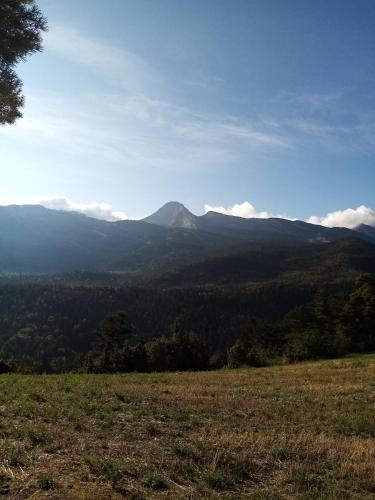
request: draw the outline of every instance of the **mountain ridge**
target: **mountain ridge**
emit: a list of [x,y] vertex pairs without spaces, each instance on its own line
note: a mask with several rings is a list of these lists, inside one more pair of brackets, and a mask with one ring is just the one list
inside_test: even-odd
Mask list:
[[[231,237],[236,233],[237,238],[253,241],[258,241],[266,239],[271,240],[277,235],[296,240],[305,239],[309,242],[323,243],[342,238],[357,237],[375,242],[375,229],[370,226],[366,230],[362,228],[358,231],[342,227],[335,227],[331,228],[298,220],[292,220],[275,217],[267,218],[246,218],[209,211],[200,216],[192,214],[185,206],[178,202],[168,202],[155,212],[142,220],[147,222],[165,227],[182,227],[210,232]],[[182,214],[189,219],[189,223],[182,222],[176,214]]]
[[49,209],[39,205],[16,205],[0,206],[0,272],[50,273],[57,272],[82,271],[147,272],[151,269],[166,269],[191,263],[215,255],[219,255],[228,249],[239,248],[244,245],[267,245],[271,247],[297,247],[308,244],[320,245],[345,238],[356,238],[375,243],[375,228],[362,227],[357,231],[344,228],[328,228],[303,222],[276,218],[266,219],[247,219],[211,212],[197,217],[179,202],[169,202],[153,214],[141,220],[104,221],[80,213]]

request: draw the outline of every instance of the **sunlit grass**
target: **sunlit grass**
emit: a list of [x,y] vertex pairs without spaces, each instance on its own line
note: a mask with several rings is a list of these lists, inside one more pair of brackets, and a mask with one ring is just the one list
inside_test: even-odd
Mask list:
[[345,359],[257,369],[223,370],[215,372],[160,374],[24,376],[18,375],[0,375],[0,494],[22,498],[110,498],[252,498],[256,499],[307,498],[317,499],[374,498],[375,492],[375,355]]

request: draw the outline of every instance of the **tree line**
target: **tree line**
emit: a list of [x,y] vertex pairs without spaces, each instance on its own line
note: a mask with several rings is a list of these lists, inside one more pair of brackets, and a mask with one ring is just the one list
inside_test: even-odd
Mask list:
[[157,289],[130,287],[126,285],[76,284],[67,277],[55,284],[44,280],[35,282],[33,278],[0,278],[0,359],[13,359],[21,369],[37,372],[54,372],[69,371],[77,365],[76,361],[86,354],[93,344],[98,326],[110,312],[125,311],[138,335],[146,340],[169,335],[171,326],[177,319],[183,331],[196,332],[208,346],[210,353],[225,352],[245,329],[253,317],[266,318],[272,322],[278,322],[295,305],[309,301],[314,292],[312,287],[297,287],[274,283],[263,287],[253,286],[219,287],[215,286],[186,289]]
[[[351,292],[343,295],[333,294],[326,290],[318,290],[311,301],[296,306],[279,320],[271,320],[255,317],[248,319],[237,335],[224,348],[222,343],[212,341],[212,337],[185,327],[177,320],[173,322],[168,333],[149,338],[142,338],[127,314],[123,311],[111,312],[100,322],[91,342],[83,342],[84,348],[78,352],[71,348],[62,334],[48,330],[46,335],[25,328],[3,343],[0,352],[0,372],[12,371],[53,372],[75,371],[96,373],[199,370],[245,366],[263,366],[282,361],[292,362],[313,359],[337,357],[356,352],[370,352],[375,350],[375,276],[370,275],[360,278]],[[43,362],[36,363],[33,357],[40,358]]]

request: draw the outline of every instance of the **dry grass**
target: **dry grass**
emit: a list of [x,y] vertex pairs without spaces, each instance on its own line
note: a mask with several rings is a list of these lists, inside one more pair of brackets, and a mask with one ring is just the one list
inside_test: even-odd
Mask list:
[[297,498],[316,499],[375,498],[375,356],[269,368],[197,373],[112,375],[104,376],[82,375],[36,376],[5,375],[0,377],[0,495],[10,498],[100,499],[105,498],[233,498],[268,499]]

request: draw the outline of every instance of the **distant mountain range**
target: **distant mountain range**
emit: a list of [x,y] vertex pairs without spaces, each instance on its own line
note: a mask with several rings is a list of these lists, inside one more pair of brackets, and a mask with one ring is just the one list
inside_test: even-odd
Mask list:
[[363,224],[352,230],[345,228],[329,228],[297,220],[293,221],[281,218],[252,218],[248,219],[239,217],[230,216],[211,211],[201,216],[197,216],[191,213],[185,206],[178,202],[168,202],[153,214],[143,219],[144,221],[164,227],[194,229],[227,236],[246,241],[290,240],[314,243],[326,243],[347,237],[356,237],[375,242],[375,228]]
[[[181,280],[189,281],[192,277],[211,269],[207,274],[219,273],[216,281],[220,281],[220,270],[238,264],[238,274],[243,270],[248,279],[256,279],[257,266],[260,270],[269,267],[269,273],[287,259],[290,264],[290,270],[307,266],[321,255],[335,253],[348,255],[348,246],[357,255],[363,253],[363,262],[367,262],[371,269],[375,240],[375,227],[362,225],[354,230],[343,228],[329,228],[300,221],[292,221],[279,218],[261,219],[247,219],[209,212],[202,216],[196,216],[178,202],[169,202],[152,215],[140,221],[128,221],[108,222],[88,217],[79,213],[51,210],[38,205],[0,206],[0,272],[11,273],[49,273],[79,271],[107,271],[127,273],[159,273],[163,278],[173,274],[176,280],[179,272]],[[345,239],[345,244],[332,244]],[[252,267],[255,273],[249,272]]]
[[364,239],[375,241],[375,228],[363,225],[354,231],[346,228],[329,228],[304,222],[299,220],[293,221],[280,218],[270,218],[266,219],[254,218],[249,219],[225,215],[216,212],[210,211],[202,216],[197,216],[193,214],[181,204],[177,202],[169,202],[152,215],[142,220],[164,227],[194,229],[232,238],[236,240],[251,241],[286,241],[317,243],[326,243],[347,237],[360,237]]

